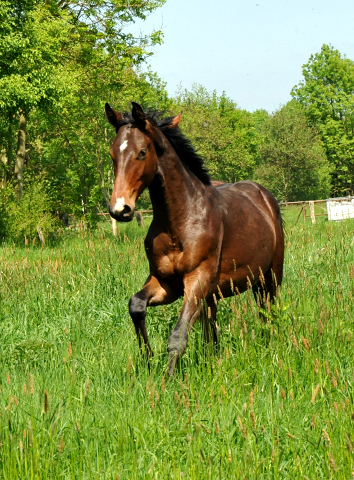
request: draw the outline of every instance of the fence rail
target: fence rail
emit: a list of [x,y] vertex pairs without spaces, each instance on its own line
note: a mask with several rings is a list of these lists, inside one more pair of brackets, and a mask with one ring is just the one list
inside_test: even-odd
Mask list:
[[[332,200],[338,202],[352,200],[354,199],[354,197],[342,197],[342,198],[314,200],[301,201],[285,202],[279,202],[279,206],[293,206],[300,205],[301,207],[295,222],[295,226],[297,224],[302,214],[303,220],[306,223],[307,218],[311,218],[312,223],[316,223],[316,217],[321,216],[328,216],[328,210],[324,213],[315,213],[315,204],[327,203],[328,200]],[[153,213],[153,210],[137,210],[134,214],[139,226],[145,227],[144,215],[151,214]],[[117,233],[117,222],[112,218],[111,218],[113,234],[116,235]],[[96,215],[104,217],[108,217],[111,215],[107,212],[101,212]],[[79,225],[70,225],[69,228],[73,228],[78,227],[82,228],[82,222],[79,222]],[[310,209],[308,214],[307,209]]]
[[[331,217],[329,217],[328,208],[328,203],[340,204],[345,202],[348,206],[348,202],[354,202],[354,197],[339,197],[339,198],[316,200],[301,201],[289,202],[279,202],[279,206],[290,206],[301,205],[301,208],[295,222],[295,226],[296,225],[302,213],[304,222],[306,222],[307,217],[311,218],[312,223],[316,223],[316,216],[327,216],[331,220],[341,220],[347,218],[353,218],[353,212],[349,213],[349,211],[342,212],[337,216],[337,212],[333,218],[333,213],[331,213]],[[315,204],[319,204],[322,203],[326,203],[327,208],[325,213],[315,213]],[[307,215],[307,205],[309,208],[310,213]],[[349,207],[353,209],[353,206]],[[340,207],[343,209],[343,206]]]

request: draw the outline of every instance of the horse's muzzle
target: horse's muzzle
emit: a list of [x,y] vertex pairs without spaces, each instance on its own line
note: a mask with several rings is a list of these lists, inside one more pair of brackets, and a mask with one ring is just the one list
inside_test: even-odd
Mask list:
[[133,219],[134,215],[134,210],[131,209],[128,205],[124,205],[124,207],[122,211],[118,212],[114,211],[111,206],[110,208],[109,206],[109,212],[111,217],[120,222],[129,222]]

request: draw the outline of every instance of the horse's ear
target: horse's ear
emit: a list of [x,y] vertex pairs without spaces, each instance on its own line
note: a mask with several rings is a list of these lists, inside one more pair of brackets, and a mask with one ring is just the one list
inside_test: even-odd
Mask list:
[[132,116],[135,121],[137,124],[139,126],[144,129],[145,129],[147,121],[146,116],[142,109],[142,107],[138,104],[134,102],[132,102],[132,107],[133,105],[132,112]]
[[107,118],[110,124],[114,126],[117,130],[119,127],[119,126],[123,119],[122,115],[118,112],[112,109],[108,103],[106,103],[105,106],[105,110]]
[[173,118],[169,126],[169,128],[176,128],[179,124],[181,120],[182,115],[182,111],[180,114]]

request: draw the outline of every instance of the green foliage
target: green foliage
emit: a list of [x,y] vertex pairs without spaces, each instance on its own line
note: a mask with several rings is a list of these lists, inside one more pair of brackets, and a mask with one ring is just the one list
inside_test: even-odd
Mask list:
[[124,104],[124,110],[129,99],[146,98],[156,103],[168,101],[163,83],[153,74],[138,75],[135,70],[149,55],[148,47],[161,42],[161,32],[156,31],[137,39],[126,31],[135,17],[143,18],[164,2],[159,0],[149,0],[142,3],[138,0],[105,2],[94,0],[90,2],[49,0],[29,1],[7,0],[0,5],[0,150],[4,174],[2,181],[5,185],[14,178],[14,160],[16,145],[16,131],[20,111],[24,112],[27,119],[26,165],[25,177],[35,177],[44,172],[47,179],[51,178],[50,190],[55,194],[55,209],[61,212],[70,212],[83,217],[92,224],[94,220],[94,213],[105,205],[112,182],[111,166],[108,154],[108,146],[111,134],[103,115],[105,102]]
[[252,175],[254,166],[258,140],[257,131],[251,114],[238,108],[235,103],[223,94],[219,97],[215,92],[210,93],[203,87],[199,85],[194,85],[191,91],[184,90],[176,96],[174,109],[183,111],[182,120],[180,125],[183,132],[190,138],[202,157],[206,159],[207,165],[213,178],[230,182],[246,179]]
[[354,171],[354,64],[352,60],[342,57],[339,51],[328,45],[323,45],[320,53],[311,56],[307,64],[303,65],[303,73],[304,79],[292,91],[292,96],[302,104],[311,125],[316,126],[320,133],[328,159],[332,167],[332,187],[335,194],[353,193]]
[[308,126],[306,117],[300,105],[293,100],[264,122],[262,128],[262,144],[260,150],[260,161],[255,173],[255,179],[271,191],[279,201],[290,201],[328,198],[330,191],[330,170],[328,162],[316,130]]
[[28,186],[24,191],[22,198],[18,200],[17,196],[12,193],[12,198],[8,194],[9,201],[6,207],[6,223],[5,230],[7,238],[21,241],[27,238],[30,242],[38,238],[39,232],[44,235],[44,240],[49,235],[57,231],[59,225],[58,220],[53,213],[54,209],[54,204],[52,198],[48,193],[44,182],[37,182]]

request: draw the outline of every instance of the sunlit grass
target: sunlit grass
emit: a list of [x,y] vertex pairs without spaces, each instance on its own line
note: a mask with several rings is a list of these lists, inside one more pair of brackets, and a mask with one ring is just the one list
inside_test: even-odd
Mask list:
[[109,479],[182,478],[194,479],[267,478],[325,478],[350,479],[354,468],[353,346],[354,330],[352,298],[354,275],[354,221],[328,222],[321,216],[315,226],[300,219],[295,227],[296,213],[286,211],[286,252],[285,275],[281,295],[266,323],[260,322],[252,295],[247,294],[219,303],[218,321],[221,331],[219,351],[211,357],[203,352],[201,328],[197,324],[191,335],[186,352],[172,381],[164,380],[163,374],[167,359],[166,341],[177,318],[181,303],[149,309],[147,318],[149,335],[155,353],[150,374],[139,354],[134,330],[126,307],[130,296],[141,288],[149,271],[142,242],[145,231],[134,224],[120,225],[118,239],[112,236],[107,222],[97,232],[65,233],[52,247],[2,245],[0,276],[2,341],[0,347],[0,465],[2,478],[105,478]]

